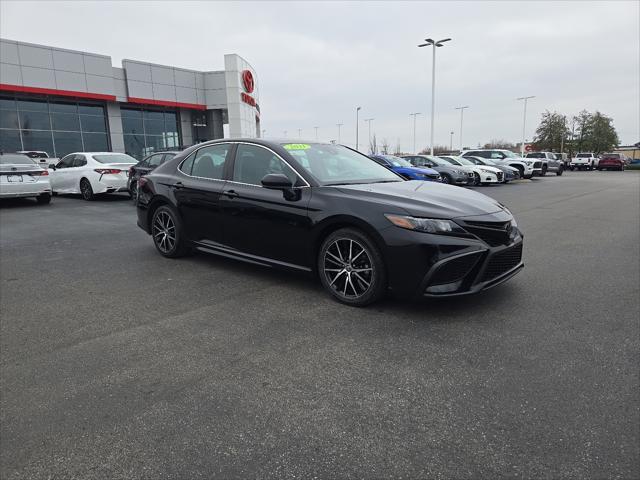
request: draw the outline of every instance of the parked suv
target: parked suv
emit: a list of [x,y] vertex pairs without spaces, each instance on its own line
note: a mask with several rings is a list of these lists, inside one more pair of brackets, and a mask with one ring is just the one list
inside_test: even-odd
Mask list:
[[472,157],[488,158],[500,164],[513,167],[519,170],[520,178],[530,178],[535,174],[541,173],[542,168],[540,162],[523,158],[509,150],[503,149],[478,149],[476,150],[468,150],[461,153],[461,157],[474,156]]
[[167,152],[162,152],[151,154],[135,165],[129,168],[127,187],[128,191],[129,191],[134,202],[137,200],[138,188],[139,179],[149,173],[162,164],[176,156],[180,152],[176,151],[165,151]]
[[613,169],[617,170],[624,171],[626,163],[626,159],[623,154],[615,153],[606,153],[602,155],[598,164],[597,170],[604,170]]
[[576,157],[571,159],[571,170],[577,169],[581,170],[583,169],[592,170],[598,166],[599,160],[595,154],[591,152],[585,152],[583,153],[577,153]]
[[542,163],[542,169],[540,173],[541,176],[545,176],[547,172],[554,172],[558,176],[562,175],[564,169],[564,165],[561,160],[557,159],[556,154],[549,152],[530,152],[525,155],[525,159],[535,159],[536,162],[539,159]]

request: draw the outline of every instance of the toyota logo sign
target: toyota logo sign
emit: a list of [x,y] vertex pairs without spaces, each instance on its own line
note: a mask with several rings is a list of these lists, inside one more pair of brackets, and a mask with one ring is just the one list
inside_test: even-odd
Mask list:
[[244,88],[247,93],[252,93],[254,89],[254,81],[253,74],[248,70],[244,70],[242,73],[242,80]]

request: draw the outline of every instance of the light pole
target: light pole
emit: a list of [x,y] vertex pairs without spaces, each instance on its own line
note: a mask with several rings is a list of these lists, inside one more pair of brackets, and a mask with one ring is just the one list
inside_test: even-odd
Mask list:
[[525,137],[526,117],[527,103],[528,99],[531,99],[536,97],[534,96],[528,96],[526,97],[521,97],[517,98],[518,101],[522,100],[524,101],[523,118],[522,142],[521,145],[521,156],[524,157],[525,145],[524,147],[525,141]]
[[452,38],[448,38],[436,41],[429,38],[424,40],[426,43],[418,45],[418,47],[423,47],[431,45],[433,46],[432,74],[432,91],[431,114],[431,126],[430,153],[433,157],[434,153],[434,126],[435,104],[435,69],[436,47],[442,47],[444,42],[450,41]]
[[415,112],[417,113],[411,113],[408,115],[413,116],[413,154],[417,153],[416,150],[416,116],[422,114],[419,112]]
[[[368,139],[369,147],[371,150],[371,122],[375,119],[373,118],[364,119],[364,121],[368,123]],[[370,152],[371,154],[376,153],[374,152]]]
[[450,152],[452,152],[452,143],[453,139],[454,131],[451,131],[450,134]]
[[470,107],[468,106],[463,106],[459,107],[455,107],[456,110],[460,110],[461,114],[460,127],[460,135],[459,133],[460,139],[460,151],[464,150],[463,149],[463,139],[462,135],[463,129],[463,115],[464,109],[466,109]]
[[342,143],[341,142],[340,130],[343,123],[337,123],[338,131],[338,144]]
[[314,127],[315,131],[315,138],[317,142],[318,140],[318,128],[320,127],[316,126]]
[[302,129],[298,129],[298,133],[299,139],[301,137],[301,133]]
[[359,150],[359,112],[361,109],[361,107],[357,107],[356,110],[356,150]]
[[283,132],[284,134],[285,139],[287,136],[287,130],[283,130],[285,131]]

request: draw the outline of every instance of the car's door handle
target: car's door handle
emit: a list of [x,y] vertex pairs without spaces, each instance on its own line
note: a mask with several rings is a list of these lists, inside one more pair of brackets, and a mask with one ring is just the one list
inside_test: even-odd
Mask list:
[[233,190],[228,190],[223,193],[223,195],[228,197],[230,198],[234,198],[239,196],[239,194]]
[[184,184],[181,182],[177,182],[172,185],[172,187],[175,189],[180,189],[184,188]]

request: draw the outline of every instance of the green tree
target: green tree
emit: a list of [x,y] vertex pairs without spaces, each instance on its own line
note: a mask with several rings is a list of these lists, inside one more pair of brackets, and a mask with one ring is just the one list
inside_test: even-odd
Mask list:
[[584,110],[573,118],[574,130],[574,136],[572,144],[576,152],[591,152],[598,154],[611,150],[618,145],[619,139],[611,118],[598,111],[592,114]]
[[567,121],[566,116],[557,112],[553,112],[545,111],[542,116],[539,126],[537,128],[533,143],[536,150],[553,151],[559,152],[563,150],[568,138],[569,130],[567,126]]

